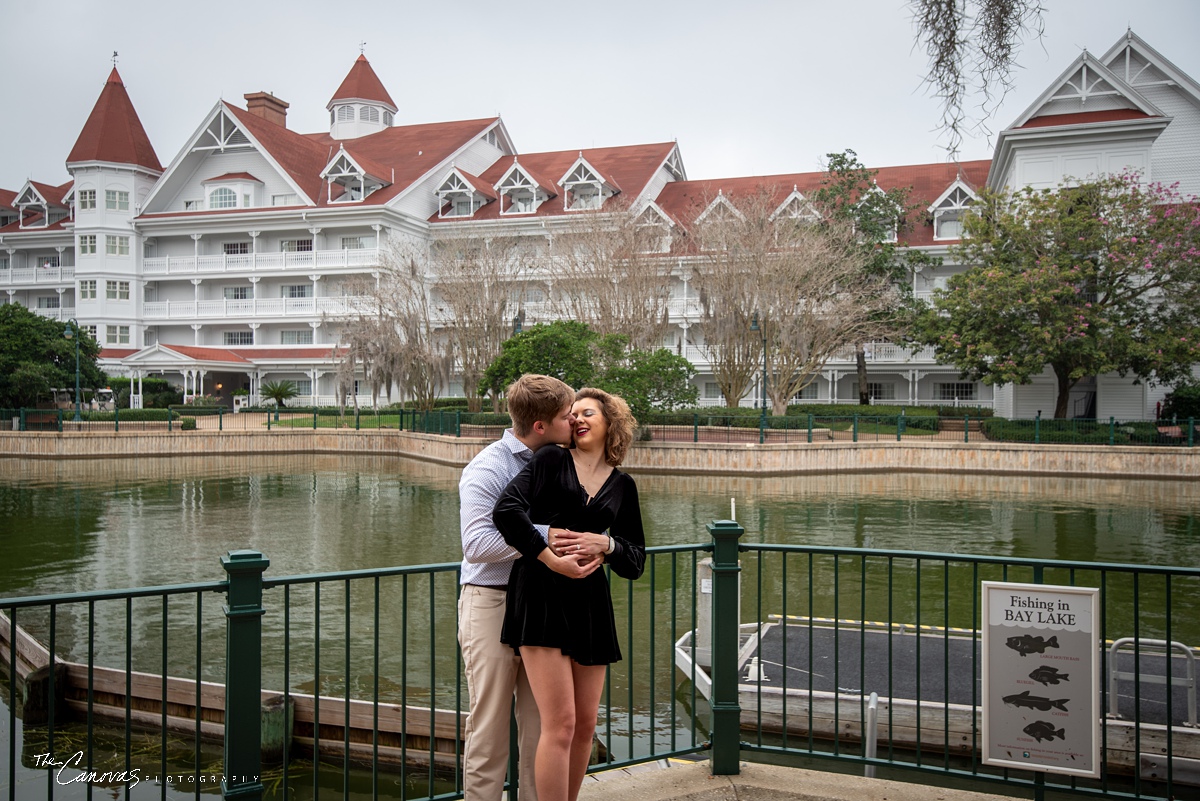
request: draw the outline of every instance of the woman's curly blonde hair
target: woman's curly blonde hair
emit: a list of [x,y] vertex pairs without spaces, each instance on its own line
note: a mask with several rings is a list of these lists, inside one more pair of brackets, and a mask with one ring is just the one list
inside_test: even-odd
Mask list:
[[588,397],[599,403],[608,426],[605,447],[605,462],[614,467],[618,467],[623,461],[632,442],[637,423],[627,403],[620,397],[597,388],[585,387],[575,393],[575,402]]

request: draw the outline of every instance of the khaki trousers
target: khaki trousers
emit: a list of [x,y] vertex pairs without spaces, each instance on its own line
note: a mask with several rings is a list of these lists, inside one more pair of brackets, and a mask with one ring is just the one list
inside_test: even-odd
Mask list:
[[458,636],[468,684],[470,713],[467,721],[463,763],[464,801],[501,801],[509,753],[509,721],[515,692],[519,747],[519,801],[537,801],[533,766],[540,730],[538,710],[521,661],[512,648],[499,642],[506,603],[506,590],[463,585],[458,603],[459,623]]

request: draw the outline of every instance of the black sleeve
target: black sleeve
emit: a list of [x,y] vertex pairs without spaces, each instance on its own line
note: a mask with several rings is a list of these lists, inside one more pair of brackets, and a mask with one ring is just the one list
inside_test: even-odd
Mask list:
[[561,448],[549,446],[539,450],[530,461],[509,483],[498,499],[492,517],[494,523],[506,542],[525,556],[536,559],[547,544],[532,522],[530,513],[534,500],[542,490],[548,480],[553,480],[557,474]]
[[632,477],[625,474],[621,477],[624,484],[621,502],[614,521],[609,530],[614,542],[614,551],[604,558],[617,575],[630,580],[636,580],[642,575],[645,563],[645,539],[636,484]]

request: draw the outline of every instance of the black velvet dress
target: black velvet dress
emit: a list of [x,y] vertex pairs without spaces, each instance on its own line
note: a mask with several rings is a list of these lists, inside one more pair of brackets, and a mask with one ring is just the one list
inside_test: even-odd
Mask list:
[[568,450],[552,445],[541,448],[501,494],[492,517],[504,540],[522,554],[513,567],[507,589],[507,606],[500,640],[516,649],[522,645],[556,647],[581,665],[605,665],[621,659],[608,581],[602,567],[581,580],[555,573],[537,558],[547,545],[533,524],[543,524],[579,532],[610,533],[616,550],[604,559],[616,574],[631,581],[641,576],[645,561],[645,544],[636,484],[631,477],[615,468],[590,503],[577,477],[573,458]]

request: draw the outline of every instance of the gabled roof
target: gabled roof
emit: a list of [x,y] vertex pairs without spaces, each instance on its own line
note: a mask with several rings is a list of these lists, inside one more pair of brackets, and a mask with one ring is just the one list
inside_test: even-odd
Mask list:
[[475,191],[491,200],[495,200],[499,197],[494,187],[484,182],[478,177],[455,166],[452,171],[473,187]]
[[262,181],[249,173],[243,172],[228,173],[215,177],[203,180],[202,183],[212,183],[226,181],[250,181],[262,183]]
[[114,66],[92,111],[67,158],[67,164],[94,161],[136,165],[159,173],[163,169],[128,95],[118,72]]
[[0,188],[0,209],[16,211],[15,200],[16,202],[17,192]]
[[620,185],[612,175],[605,170],[595,166],[587,160],[582,151],[580,151],[577,158],[565,171],[557,183],[562,186],[578,166],[582,166],[606,184],[616,190],[621,191]]
[[514,172],[519,172],[525,175],[529,180],[546,193],[549,198],[558,195],[558,187],[554,180],[540,174],[518,161],[515,155],[510,165],[493,185],[498,193],[500,185]]
[[160,343],[156,347],[174,352],[193,360],[215,362],[250,363],[248,360],[231,350],[221,348],[194,346],[187,346],[174,344]]
[[[1076,114],[1092,111],[1113,110],[1109,109],[1087,109],[1088,98],[1099,98],[1106,103],[1141,112],[1144,117],[1164,117],[1163,112],[1096,59],[1084,51],[1072,63],[1014,122],[1009,128],[1021,128],[1035,118],[1046,115]],[[1069,108],[1062,108],[1065,103]]]
[[128,349],[105,348],[99,356],[105,359],[119,359],[128,366],[149,365],[169,368],[174,365],[185,365],[199,363],[229,367],[235,369],[246,369],[262,362],[332,360],[340,348],[333,346],[298,347],[290,348],[223,348],[157,343],[141,349]]
[[344,147],[344,142],[342,147],[336,152],[322,170],[320,174],[323,179],[327,177],[339,159],[344,157],[358,170],[367,176],[388,183],[389,168],[375,162],[360,154],[356,156]]
[[[826,176],[825,171],[765,176],[753,176],[697,181],[677,181],[666,184],[655,201],[661,209],[687,229],[720,193],[734,200],[739,196],[748,196],[765,190],[771,193],[773,203],[777,208],[796,190],[810,198]],[[941,163],[877,168],[875,182],[884,191],[909,186],[911,202],[919,207],[910,219],[913,224],[911,230],[900,235],[903,243],[916,246],[941,245],[942,241],[934,242],[932,227],[923,223],[924,210],[961,176],[969,186],[979,186],[985,183],[991,162],[986,160],[955,163]]]
[[[588,164],[601,173],[603,178],[621,187],[629,198],[636,198],[642,193],[677,145],[673,142],[605,148],[577,149],[503,157],[482,173],[480,179],[493,188],[518,160],[521,168],[535,178],[540,185],[551,182],[550,176],[565,175],[578,162],[581,152]],[[542,203],[534,213],[522,217],[542,217],[567,216],[573,214],[564,210],[561,203]],[[470,220],[500,219],[499,204],[488,204],[475,212]],[[464,218],[438,218],[435,213],[429,221],[443,223],[460,221]],[[365,139],[372,139],[382,134],[373,134]]]
[[364,55],[359,55],[349,72],[327,105],[327,110],[332,108],[335,104],[352,100],[361,100],[386,104],[395,113],[398,108]]
[[1150,115],[1135,109],[1114,109],[1098,111],[1088,111],[1072,113],[1044,115],[1033,117],[1018,128],[1023,130],[1047,127],[1087,124],[1152,118]]
[[[1172,82],[1195,106],[1200,107],[1200,83],[1181,70],[1129,29],[1100,59],[1110,70],[1135,89],[1142,84],[1142,80],[1163,80]],[[1145,66],[1151,67],[1158,75],[1146,74]],[[1141,64],[1134,63],[1133,56],[1140,57]]]
[[221,101],[224,108],[235,118],[236,122],[248,132],[287,173],[292,180],[310,200],[322,196],[320,172],[329,159],[326,150],[310,138],[237,107],[226,101]]

